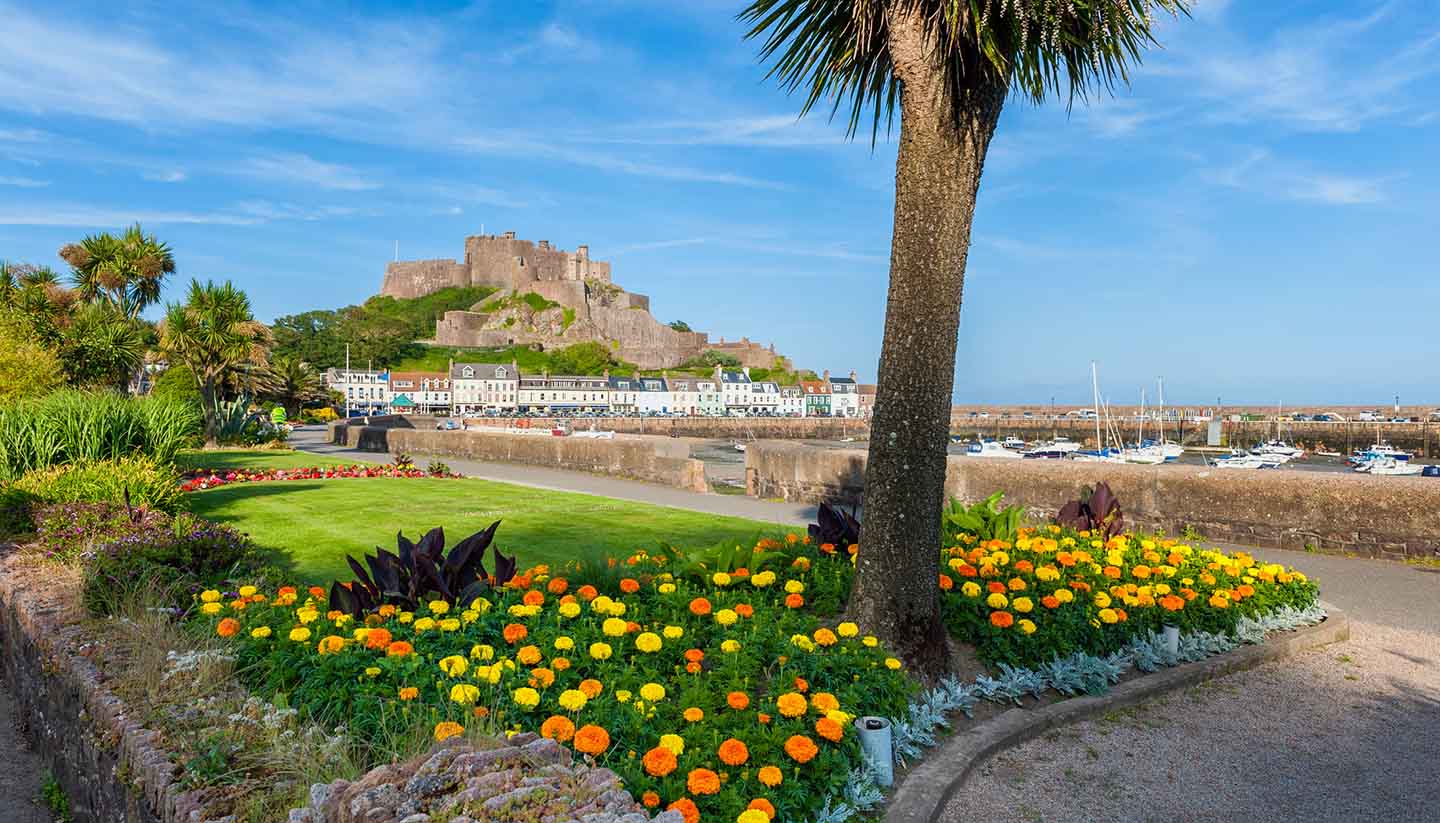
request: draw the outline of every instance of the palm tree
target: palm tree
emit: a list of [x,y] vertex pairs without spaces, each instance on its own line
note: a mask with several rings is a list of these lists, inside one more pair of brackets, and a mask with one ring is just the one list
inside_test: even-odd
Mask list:
[[222,284],[192,280],[186,303],[170,303],[160,326],[160,349],[174,362],[184,363],[194,373],[201,397],[206,445],[213,446],[217,443],[218,407],[222,382],[230,370],[249,365],[262,366],[266,364],[270,342],[269,330],[253,318],[248,297],[228,281]]
[[327,400],[327,396],[319,373],[309,364],[293,356],[278,355],[271,358],[268,370],[271,379],[269,389],[264,395],[284,407],[289,418],[297,418],[303,405]]
[[802,115],[821,100],[833,101],[832,116],[845,107],[852,138],[869,114],[872,141],[900,115],[889,292],[866,476],[866,510],[850,614],[925,672],[936,672],[946,664],[947,639],[938,614],[938,550],[960,305],[974,209],[986,153],[1006,99],[1012,95],[1038,103],[1051,94],[1083,99],[1091,89],[1111,90],[1154,39],[1153,13],[1186,14],[1192,0],[753,0],[740,17],[751,26],[747,38],[763,38],[761,60],[774,60],[770,72],[786,90],[805,93]]
[[152,235],[145,235],[138,222],[118,236],[107,233],[87,236],[79,243],[68,244],[60,249],[59,256],[71,265],[77,290],[85,301],[108,303],[127,317],[136,318],[147,307],[159,302],[164,277],[176,270],[174,258],[169,246]]

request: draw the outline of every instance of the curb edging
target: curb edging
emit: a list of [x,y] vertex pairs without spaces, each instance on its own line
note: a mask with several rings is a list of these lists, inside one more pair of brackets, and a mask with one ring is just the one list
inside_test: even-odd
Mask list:
[[893,794],[884,814],[884,823],[936,823],[946,805],[977,767],[1004,749],[1013,748],[1049,730],[1138,704],[1160,695],[1288,657],[1324,645],[1350,638],[1349,617],[1340,609],[1321,600],[1320,604],[1328,614],[1323,622],[1291,632],[1278,633],[1259,645],[1244,646],[1219,656],[1162,670],[1121,683],[1104,695],[1073,697],[1038,708],[1013,708],[945,740],[905,775]]

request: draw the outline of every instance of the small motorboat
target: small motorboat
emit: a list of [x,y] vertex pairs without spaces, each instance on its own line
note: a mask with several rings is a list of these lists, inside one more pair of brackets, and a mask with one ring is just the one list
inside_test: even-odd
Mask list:
[[1365,471],[1371,475],[1386,476],[1410,476],[1421,475],[1425,467],[1389,457],[1376,459],[1356,469],[1358,471]]
[[743,443],[737,441],[732,444],[735,451],[744,453],[746,450],[746,445]]
[[992,440],[970,445],[966,451],[966,456],[980,458],[1021,459],[1021,454],[1006,448],[996,441]]
[[1026,448],[1026,442],[1018,437],[1012,436],[1006,436],[1001,444],[1005,448],[1019,451]]

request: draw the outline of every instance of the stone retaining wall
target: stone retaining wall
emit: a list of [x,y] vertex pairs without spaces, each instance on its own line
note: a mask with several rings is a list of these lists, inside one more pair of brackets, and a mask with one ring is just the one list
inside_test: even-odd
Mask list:
[[[1040,460],[997,460],[953,456],[947,461],[947,495],[974,502],[1002,489],[1007,503],[1023,503],[1035,517],[1048,519],[1085,485],[1105,480],[1119,497],[1128,525],[1178,534],[1190,526],[1208,539],[1254,546],[1315,550],[1395,559],[1440,556],[1440,483],[1433,478],[1373,477],[1358,474],[1291,471],[1228,471],[1181,465],[1143,466]],[[859,502],[864,488],[865,451],[828,449],[778,441],[751,443],[746,452],[747,492],[753,496],[809,503],[828,501]]]
[[[870,421],[856,418],[775,418],[755,417],[743,418],[694,416],[653,418],[633,417],[598,418],[593,421],[596,428],[620,433],[736,440],[767,439],[800,439],[839,440],[847,437],[861,439],[868,437]],[[513,418],[491,418],[466,416],[467,425],[505,427],[515,422]],[[529,418],[535,427],[551,427],[555,421],[551,418]],[[588,428],[591,421],[570,419],[565,422],[575,428]],[[424,428],[417,421],[416,428]]]
[[67,597],[53,581],[37,573],[32,562],[12,553],[0,557],[0,659],[23,731],[66,793],[76,823],[199,823],[199,802],[178,787],[169,755],[161,748],[158,733],[144,729],[127,711],[125,705],[105,687],[99,670],[85,657],[85,639],[67,616]]
[[688,443],[657,438],[629,438],[601,439],[550,436],[543,434],[525,435],[477,431],[429,431],[417,429],[342,426],[332,427],[333,442],[369,451],[466,458],[490,462],[512,463],[587,472],[639,480],[699,492],[709,492],[703,461],[691,458]]

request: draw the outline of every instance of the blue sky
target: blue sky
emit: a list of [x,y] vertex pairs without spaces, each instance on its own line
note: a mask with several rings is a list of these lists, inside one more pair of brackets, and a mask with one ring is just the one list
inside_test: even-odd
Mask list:
[[[0,257],[56,265],[62,243],[137,220],[175,246],[181,276],[231,278],[250,292],[260,318],[357,302],[374,293],[398,240],[402,258],[460,257],[465,234],[511,230],[612,261],[618,283],[651,296],[654,313],[721,335],[772,342],[805,366],[874,378],[883,319],[893,191],[894,143],[845,140],[843,126],[817,114],[797,121],[798,102],[767,81],[734,16],[743,2],[644,0],[443,3],[259,4],[5,4],[7,39],[0,56]],[[1123,403],[1161,374],[1176,402],[1343,403],[1440,402],[1437,249],[1440,245],[1440,0],[1200,2],[1194,19],[1170,22],[1130,88],[1085,104],[1008,105],[984,176],[965,291],[955,395],[960,402],[1088,401],[1090,359],[1099,360],[1104,393]]]

